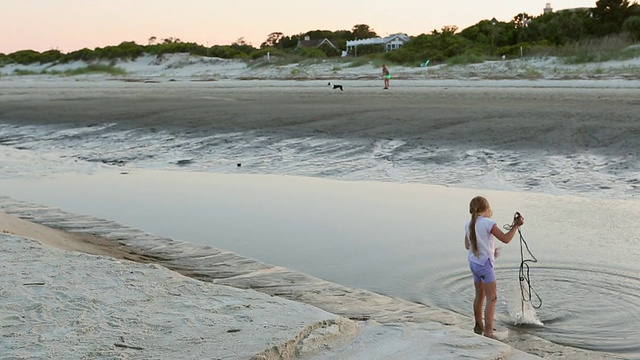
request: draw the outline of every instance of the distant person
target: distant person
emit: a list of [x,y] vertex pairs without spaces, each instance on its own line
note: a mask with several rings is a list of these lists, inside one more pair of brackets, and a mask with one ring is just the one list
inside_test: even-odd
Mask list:
[[391,77],[390,73],[387,67],[386,68],[386,64],[383,64],[382,67],[382,73],[384,81],[384,89],[389,89],[389,85]]
[[[506,244],[510,242],[516,233],[518,228],[524,224],[524,217],[515,218],[510,230],[506,234],[498,227],[496,221],[492,220],[492,210],[487,199],[481,196],[476,196],[471,201],[469,207],[471,218],[465,225],[465,248],[469,250],[468,255],[469,266],[474,279],[475,297],[473,304],[473,308],[475,321],[474,332],[494,339],[493,328],[495,309],[497,300],[496,279],[494,267],[495,258],[499,255],[494,245],[494,237]],[[485,297],[487,302],[484,312],[484,324],[482,310]]]

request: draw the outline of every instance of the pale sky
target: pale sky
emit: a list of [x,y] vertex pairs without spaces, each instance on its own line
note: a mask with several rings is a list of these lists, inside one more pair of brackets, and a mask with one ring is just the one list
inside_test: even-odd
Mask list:
[[532,15],[540,15],[548,1],[554,10],[581,7],[595,7],[596,0],[462,0],[455,1],[419,0],[390,1],[376,0],[325,0],[321,1],[265,0],[237,0],[233,1],[213,0],[0,0],[0,53],[6,54],[27,49],[42,51],[57,49],[65,53],[85,48],[94,49],[130,40],[145,46],[151,36],[161,39],[170,37],[207,46],[228,45],[241,38],[258,48],[271,32],[280,32],[290,36],[312,30],[351,30],[355,24],[367,24],[380,36],[401,32],[414,37],[451,24],[461,30],[482,20],[495,19],[506,22],[522,11]]

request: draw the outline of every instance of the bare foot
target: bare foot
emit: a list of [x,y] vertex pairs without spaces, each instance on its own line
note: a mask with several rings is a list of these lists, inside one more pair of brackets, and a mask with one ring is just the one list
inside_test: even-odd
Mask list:
[[477,325],[475,325],[473,330],[475,334],[477,334],[481,335],[483,331],[483,326],[481,325],[475,324]]
[[492,339],[496,339],[497,341],[497,337],[492,333],[485,333],[484,336]]

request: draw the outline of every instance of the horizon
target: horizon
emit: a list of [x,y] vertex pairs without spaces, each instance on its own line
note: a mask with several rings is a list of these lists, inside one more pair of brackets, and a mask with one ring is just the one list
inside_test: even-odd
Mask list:
[[494,0],[481,3],[473,0],[462,0],[455,2],[430,4],[422,0],[407,0],[403,6],[393,6],[381,0],[370,0],[366,3],[356,2],[345,4],[337,0],[326,0],[318,7],[282,5],[276,0],[251,0],[221,4],[221,0],[204,4],[199,0],[138,0],[134,3],[127,0],[113,0],[107,3],[88,4],[79,0],[32,0],[11,2],[0,15],[0,32],[4,34],[0,47],[0,53],[8,54],[22,50],[46,51],[57,50],[66,53],[86,48],[92,49],[120,44],[125,41],[133,41],[141,45],[148,45],[150,37],[155,37],[160,41],[167,38],[179,39],[184,42],[193,42],[204,46],[229,45],[241,39],[257,48],[273,32],[282,32],[286,37],[314,30],[351,30],[355,25],[366,24],[381,37],[396,33],[405,33],[410,36],[428,34],[445,26],[456,26],[460,31],[481,21],[493,18],[507,23],[516,15],[523,12],[533,16],[540,16],[548,2],[554,11],[582,7],[595,7],[596,0],[532,1]]

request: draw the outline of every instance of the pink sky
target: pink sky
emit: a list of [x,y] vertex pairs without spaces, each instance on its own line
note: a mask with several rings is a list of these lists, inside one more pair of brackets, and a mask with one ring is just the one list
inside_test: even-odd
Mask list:
[[469,0],[449,1],[407,0],[399,2],[376,0],[326,0],[322,1],[256,0],[228,1],[214,0],[3,0],[0,9],[0,53],[7,53],[27,49],[42,51],[57,49],[65,53],[87,47],[91,49],[131,41],[146,45],[152,35],[160,39],[171,37],[204,45],[228,45],[242,37],[257,48],[271,32],[279,31],[287,35],[294,35],[311,30],[350,30],[355,24],[367,24],[381,36],[399,32],[414,36],[453,24],[461,30],[482,20],[495,18],[501,21],[508,21],[521,11],[535,16],[541,14],[548,1],[555,10],[578,7],[595,7],[595,0],[538,1],[534,0]]

